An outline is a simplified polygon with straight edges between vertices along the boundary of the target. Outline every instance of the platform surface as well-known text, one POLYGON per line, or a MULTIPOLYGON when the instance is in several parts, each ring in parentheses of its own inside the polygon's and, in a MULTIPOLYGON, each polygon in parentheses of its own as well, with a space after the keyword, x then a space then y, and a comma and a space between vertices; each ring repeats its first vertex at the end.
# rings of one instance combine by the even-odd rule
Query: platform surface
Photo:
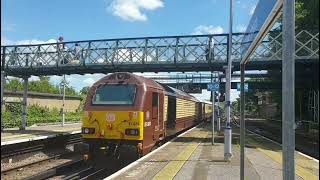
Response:
MULTIPOLYGON (((232 148, 233 156, 230 161, 225 161, 223 157, 224 148, 223 143, 223 133, 217 133, 215 140, 216 144, 212 146, 211 139, 211 124, 201 124, 171 142, 140 159, 127 167, 108 177, 105 179, 164 179, 187 180, 191 179, 198 180, 214 179, 218 180, 225 179, 240 179, 240 162, 239 129, 233 128, 233 144, 232 148)), ((247 147, 245 149, 246 154, 245 161, 245 179, 249 180, 253 180, 264 179, 262 180, 277 179, 282 180, 282 157, 281 148, 279 145, 257 136, 248 134, 246 138, 247 147)), ((319 162, 309 158, 296 152, 296 179, 319 179, 319 162)))
POLYGON ((80 133, 81 127, 81 123, 73 123, 71 124, 65 124, 64 126, 58 125, 44 125, 31 127, 27 127, 26 130, 20 130, 17 128, 6 129, 1 132, 1 146, 11 144, 29 141, 36 140, 38 140, 53 137, 58 135, 71 134, 80 133))

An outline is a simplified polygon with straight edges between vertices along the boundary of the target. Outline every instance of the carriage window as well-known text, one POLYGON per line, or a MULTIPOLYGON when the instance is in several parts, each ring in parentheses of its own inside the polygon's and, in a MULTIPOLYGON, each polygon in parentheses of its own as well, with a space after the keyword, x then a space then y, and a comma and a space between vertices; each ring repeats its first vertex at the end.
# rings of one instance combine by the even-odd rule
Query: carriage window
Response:
POLYGON ((132 105, 134 102, 136 92, 136 88, 135 85, 127 84, 128 85, 116 84, 107 84, 101 86, 97 88, 96 93, 92 100, 92 104, 117 105, 132 105))

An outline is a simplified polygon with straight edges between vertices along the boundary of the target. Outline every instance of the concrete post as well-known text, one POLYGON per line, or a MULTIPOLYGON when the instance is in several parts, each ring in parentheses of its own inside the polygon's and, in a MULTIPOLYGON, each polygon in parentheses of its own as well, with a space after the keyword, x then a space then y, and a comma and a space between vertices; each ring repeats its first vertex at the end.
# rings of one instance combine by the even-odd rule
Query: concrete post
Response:
POLYGON ((318 116, 317 123, 319 123, 319 91, 318 89, 317 96, 317 111, 318 115, 316 116, 318 116))
POLYGON ((24 86, 23 101, 22 117, 22 120, 20 130, 24 130, 26 129, 27 115, 27 102, 28 86, 28 77, 26 76, 22 79, 24 79, 24 86))
POLYGON ((215 106, 215 92, 213 91, 211 91, 212 97, 212 145, 214 145, 214 124, 215 120, 214 122, 215 118, 215 112, 214 114, 215 109, 214 104, 215 106))
POLYGON ((2 131, 4 126, 3 123, 3 114, 5 102, 4 101, 4 93, 5 77, 5 72, 3 71, 1 71, 1 131, 2 131))
MULTIPOLYGON (((231 148, 232 144, 231 145, 232 139, 232 132, 230 118, 230 105, 231 107, 230 98, 230 92, 231 82, 229 87, 227 82, 228 80, 227 76, 228 77, 229 77, 228 68, 225 68, 226 72, 226 85, 225 108, 225 112, 226 120, 224 132, 224 159, 229 161, 232 156, 231 148), (229 95, 229 100, 228 97, 228 93, 229 95)), ((230 79, 229 80, 230 82, 230 79)))
MULTIPOLYGON (((217 110, 217 131, 220 131, 220 113, 219 109, 220 101, 220 94, 218 91, 218 101, 217 105, 218 103, 217 110)), ((219 83, 220 85, 220 82, 219 83)))
POLYGON ((65 75, 63 75, 63 97, 62 112, 62 122, 61 126, 64 126, 65 122, 65 87, 66 83, 65 85, 66 81, 65 83, 66 79, 65 81, 65 75))
POLYGON ((295 0, 283 0, 283 34, 282 32, 283 39, 283 48, 282 52, 283 56, 282 61, 282 121, 282 133, 283 169, 283 180, 291 180, 295 179, 295 161, 294 157, 295 145, 295 132, 294 128, 295 120, 295 55, 295 0))
POLYGON ((232 144, 231 143, 232 135, 232 131, 230 121, 230 111, 231 103, 230 99, 231 79, 231 75, 232 61, 231 57, 232 51, 232 18, 233 14, 232 9, 232 1, 234 0, 230 0, 230 7, 229 22, 229 26, 228 45, 227 55, 228 57, 228 65, 226 69, 226 119, 226 124, 224 134, 225 138, 224 155, 224 159, 229 161, 232 156, 231 148, 232 144))
POLYGON ((244 180, 244 167, 245 149, 245 121, 244 117, 245 101, 244 81, 245 71, 244 73, 245 67, 244 63, 243 65, 242 63, 240 66, 241 73, 241 77, 240 96, 240 179, 243 180, 244 180))

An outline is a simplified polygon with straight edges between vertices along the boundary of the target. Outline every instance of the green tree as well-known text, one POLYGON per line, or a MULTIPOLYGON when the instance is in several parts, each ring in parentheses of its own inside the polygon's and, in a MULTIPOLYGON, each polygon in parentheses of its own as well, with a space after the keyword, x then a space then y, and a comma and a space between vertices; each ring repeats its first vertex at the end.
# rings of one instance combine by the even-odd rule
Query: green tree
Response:
POLYGON ((297 30, 303 30, 314 31, 318 31, 319 27, 319 0, 296 0, 295 8, 296 14, 296 24, 297 30))
POLYGON ((85 101, 90 88, 89 86, 85 86, 87 87, 83 87, 80 91, 80 93, 81 101, 79 106, 79 110, 82 111, 84 106, 85 101))
MULTIPOLYGON (((34 92, 46 93, 59 94, 60 90, 60 89, 59 85, 54 85, 51 83, 50 82, 50 78, 46 76, 41 76, 40 75, 39 80, 33 81, 29 81, 28 84, 28 90, 34 92)), ((12 91, 16 90, 21 91, 23 90, 23 84, 20 80, 16 79, 12 79, 12 80, 7 81, 5 85, 5 89, 8 90, 12 91)), ((72 95, 77 96, 79 95, 74 88, 70 86, 68 82, 67 81, 66 88, 66 95, 72 95)))
POLYGON ((83 95, 87 95, 89 91, 90 87, 89 86, 85 86, 87 87, 83 87, 80 91, 80 94, 83 95))
POLYGON ((54 85, 49 82, 50 78, 46 76, 41 76, 38 81, 33 81, 29 82, 29 91, 39 92, 46 93, 52 93, 57 94, 59 93, 59 89, 57 89, 54 85))
POLYGON ((13 80, 6 81, 5 85, 5 89, 10 91, 14 91, 16 90, 20 91, 23 90, 23 86, 22 82, 17 79, 11 79, 13 80))

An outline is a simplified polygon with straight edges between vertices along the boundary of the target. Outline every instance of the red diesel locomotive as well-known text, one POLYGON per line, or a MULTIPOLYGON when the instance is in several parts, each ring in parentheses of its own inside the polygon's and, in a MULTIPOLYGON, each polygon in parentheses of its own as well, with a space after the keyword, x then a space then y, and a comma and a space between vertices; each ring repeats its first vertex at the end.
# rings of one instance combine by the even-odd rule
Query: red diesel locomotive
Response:
POLYGON ((194 97, 182 91, 156 82, 150 79, 130 73, 113 73, 97 81, 90 89, 87 96, 84 108, 85 113, 82 117, 82 137, 89 146, 89 152, 92 154, 102 147, 116 154, 122 146, 134 146, 138 155, 146 155, 155 145, 166 137, 177 133, 193 126, 206 119, 210 118, 212 114, 212 105, 200 101, 194 97))

